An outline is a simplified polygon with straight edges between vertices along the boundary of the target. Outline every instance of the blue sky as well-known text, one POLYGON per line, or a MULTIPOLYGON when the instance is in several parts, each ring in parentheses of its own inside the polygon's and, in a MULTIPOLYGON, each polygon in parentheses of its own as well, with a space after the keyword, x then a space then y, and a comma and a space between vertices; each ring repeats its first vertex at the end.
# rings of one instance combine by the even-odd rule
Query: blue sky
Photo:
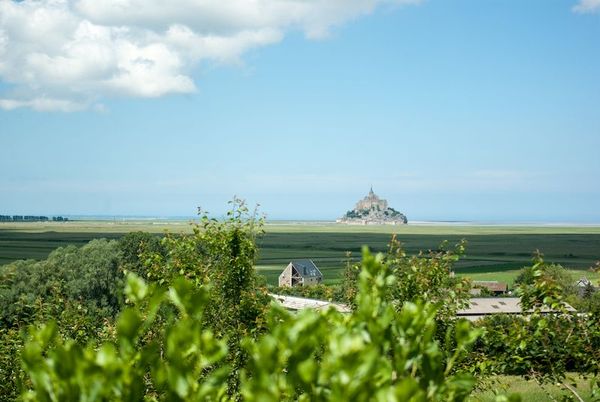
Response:
MULTIPOLYGON (((174 54, 181 63, 139 77, 129 74, 125 85, 106 87, 72 59, 67 66, 77 66, 76 74, 62 68, 52 76, 38 64, 10 70, 10 61, 31 60, 48 46, 64 49, 60 37, 52 44, 41 39, 19 42, 26 35, 7 25, 8 14, 19 12, 20 2, 0 12, 0 214, 193 215, 198 206, 220 215, 234 194, 261 204, 261 210, 271 219, 335 219, 347 210, 372 187, 411 220, 574 221, 600 223, 600 4, 593 2, 532 0, 527 2, 430 0, 393 6, 386 2, 345 14, 339 10, 312 10, 307 19, 261 26, 262 36, 250 45, 210 48, 208 56, 195 55, 187 48, 158 53, 161 58, 174 54), (2 29, 7 33, 2 57, 2 29), (30 48, 27 56, 16 51, 30 48)), ((59 63, 67 57, 48 51, 47 63, 59 63)), ((92 24, 112 25, 96 16, 92 24)), ((149 22, 118 22, 138 27, 149 22)), ((226 37, 232 29, 216 28, 226 37)))

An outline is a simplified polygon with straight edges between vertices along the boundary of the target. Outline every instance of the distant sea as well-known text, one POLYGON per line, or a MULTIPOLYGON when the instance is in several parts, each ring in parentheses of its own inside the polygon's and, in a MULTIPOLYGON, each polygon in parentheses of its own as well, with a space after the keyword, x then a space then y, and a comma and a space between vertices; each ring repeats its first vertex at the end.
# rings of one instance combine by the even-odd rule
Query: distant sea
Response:
MULTIPOLYGON (((533 220, 409 220, 409 225, 424 226, 514 226, 600 226, 600 222, 596 222, 572 220, 555 220, 551 221, 533 220)), ((193 220, 197 220, 199 216, 157 216, 135 215, 60 215, 67 217, 71 220, 84 221, 111 221, 118 222, 137 221, 160 222, 187 222, 193 220)), ((329 225, 335 223, 335 219, 268 219, 267 223, 271 225, 287 225, 291 224, 306 225, 329 225)))

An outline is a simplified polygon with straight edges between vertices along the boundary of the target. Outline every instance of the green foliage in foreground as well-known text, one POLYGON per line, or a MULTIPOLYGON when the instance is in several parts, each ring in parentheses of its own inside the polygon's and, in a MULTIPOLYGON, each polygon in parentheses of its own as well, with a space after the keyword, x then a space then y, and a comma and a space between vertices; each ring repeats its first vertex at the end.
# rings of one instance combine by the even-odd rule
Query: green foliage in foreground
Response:
POLYGON ((139 401, 147 397, 151 400, 159 396, 164 400, 195 400, 214 399, 224 395, 226 390, 225 369, 204 373, 205 369, 222 359, 226 353, 225 343, 216 339, 210 331, 202 328, 202 316, 210 295, 206 287, 197 288, 185 279, 178 279, 168 291, 153 286, 149 287, 132 273, 128 280, 126 294, 134 305, 122 311, 117 322, 117 341, 104 343, 98 347, 90 344, 84 347, 72 340, 63 340, 57 334, 56 325, 51 322, 40 329, 32 332, 32 338, 25 347, 22 355, 24 367, 30 376, 33 389, 24 395, 24 400, 39 401, 97 401, 108 400, 139 401), (178 317, 169 319, 158 336, 152 334, 160 308, 166 304, 176 307, 179 313, 178 317))
POLYGON ((434 337, 436 331, 435 308, 430 304, 405 303, 401 309, 396 309, 389 296, 398 279, 392 273, 390 265, 383 263, 383 256, 374 257, 364 252, 355 311, 348 318, 333 310, 322 313, 305 311, 296 316, 276 312, 270 317, 268 334, 248 346, 252 356, 242 390, 246 400, 273 401, 292 399, 321 400, 465 400, 476 382, 468 373, 455 373, 453 369, 455 361, 463 356, 467 348, 480 335, 465 321, 459 321, 454 329, 456 346, 452 352, 444 352, 434 337))
MULTIPOLYGON (((469 374, 454 371, 455 364, 479 335, 466 321, 459 321, 453 331, 455 347, 452 352, 444 351, 435 339, 435 309, 432 305, 407 303, 399 310, 386 300, 397 279, 381 258, 365 253, 360 277, 356 311, 347 317, 331 309, 325 312, 305 311, 295 316, 274 306, 266 317, 268 332, 256 338, 246 335, 242 344, 250 356, 241 376, 241 396, 246 400, 266 401, 297 400, 465 400, 475 385, 475 379, 469 374)), ((116 341, 84 347, 72 340, 63 340, 56 335, 56 327, 51 323, 33 332, 23 352, 24 365, 30 376, 32 386, 23 397, 31 401, 98 400, 215 400, 236 399, 237 395, 228 395, 224 379, 230 375, 231 366, 221 364, 227 353, 226 339, 217 339, 204 323, 203 315, 209 302, 210 285, 197 286, 188 279, 177 277, 167 291, 155 284, 149 286, 136 276, 129 276, 126 295, 134 304, 122 312, 118 320, 116 341), (162 307, 174 306, 178 313, 168 318, 151 342, 146 342, 162 307)))
POLYGON ((521 316, 495 315, 478 322, 477 326, 484 330, 484 335, 477 342, 470 358, 480 360, 480 367, 486 373, 521 375, 528 379, 533 379, 542 386, 548 384, 558 384, 574 398, 582 400, 569 372, 575 372, 581 375, 590 377, 591 400, 600 401, 600 390, 598 379, 600 372, 600 315, 593 311, 579 313, 570 311, 565 303, 568 293, 569 282, 564 283, 565 279, 561 267, 543 262, 541 255, 537 255, 532 266, 525 271, 528 279, 524 280, 518 291, 521 297, 521 304, 526 314, 521 316))

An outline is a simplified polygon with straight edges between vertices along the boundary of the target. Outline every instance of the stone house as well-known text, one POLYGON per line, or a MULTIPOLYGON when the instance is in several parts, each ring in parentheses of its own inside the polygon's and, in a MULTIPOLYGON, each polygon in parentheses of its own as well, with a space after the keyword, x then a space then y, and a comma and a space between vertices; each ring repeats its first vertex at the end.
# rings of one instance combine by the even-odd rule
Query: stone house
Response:
POLYGON ((279 276, 279 286, 308 286, 322 283, 323 277, 322 273, 317 267, 311 259, 302 259, 300 260, 294 260, 290 262, 279 276))

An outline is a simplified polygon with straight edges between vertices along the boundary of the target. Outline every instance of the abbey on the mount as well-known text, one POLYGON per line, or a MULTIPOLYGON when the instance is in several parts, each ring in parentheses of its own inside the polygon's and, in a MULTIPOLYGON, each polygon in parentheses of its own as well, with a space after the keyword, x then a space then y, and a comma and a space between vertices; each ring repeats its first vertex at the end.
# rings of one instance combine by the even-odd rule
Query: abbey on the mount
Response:
POLYGON ((407 224, 407 217, 402 213, 397 211, 393 208, 389 207, 387 200, 381 198, 376 195, 371 187, 368 195, 361 200, 357 202, 354 209, 348 212, 341 218, 335 221, 339 223, 354 224, 361 224, 365 225, 370 224, 407 224))

